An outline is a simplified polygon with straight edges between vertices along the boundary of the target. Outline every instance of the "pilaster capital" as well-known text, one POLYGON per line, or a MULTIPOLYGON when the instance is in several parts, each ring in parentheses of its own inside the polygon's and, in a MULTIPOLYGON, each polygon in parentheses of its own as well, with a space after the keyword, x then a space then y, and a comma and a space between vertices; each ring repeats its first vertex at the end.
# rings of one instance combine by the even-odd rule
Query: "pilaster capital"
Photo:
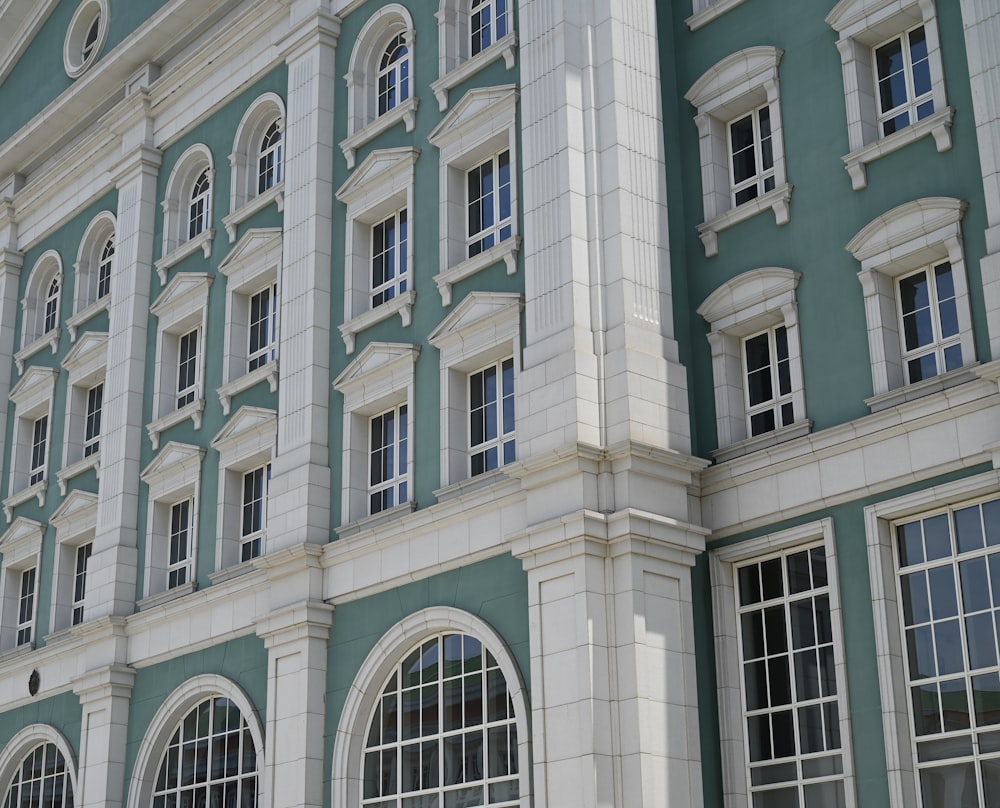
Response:
POLYGON ((112 179, 118 189, 143 177, 156 178, 162 162, 162 151, 146 145, 139 145, 123 158, 119 163, 112 179))
POLYGON ((321 601, 307 600, 286 607, 278 611, 272 612, 257 623, 257 635, 264 640, 265 646, 269 650, 277 647, 318 640, 325 643, 329 638, 329 634, 333 619, 334 606, 321 601))
POLYGON ((336 48, 341 28, 341 21, 339 17, 323 9, 316 9, 299 21, 294 21, 291 28, 284 38, 277 43, 277 48, 283 55, 287 63, 292 63, 317 47, 336 48))
POLYGON ((116 697, 123 698, 129 698, 134 684, 136 672, 133 668, 123 665, 112 665, 87 672, 71 680, 74 692, 80 699, 83 705, 116 697))
POLYGON ((0 281, 5 276, 9 274, 18 277, 24 262, 24 253, 7 247, 0 246, 0 281))

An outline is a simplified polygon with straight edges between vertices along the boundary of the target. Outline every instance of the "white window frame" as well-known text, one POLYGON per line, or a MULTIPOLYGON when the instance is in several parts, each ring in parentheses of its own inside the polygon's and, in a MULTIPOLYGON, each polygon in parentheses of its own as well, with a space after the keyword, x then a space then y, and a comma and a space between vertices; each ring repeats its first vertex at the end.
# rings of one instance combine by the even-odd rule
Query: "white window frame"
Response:
POLYGON ((75 342, 80 328, 85 322, 110 307, 110 280, 113 275, 115 263, 114 254, 116 247, 116 219, 113 213, 103 210, 90 222, 81 241, 75 264, 75 283, 73 315, 65 320, 71 341, 75 342), (102 268, 109 264, 108 291, 105 295, 100 294, 102 268), (106 248, 110 244, 113 254, 106 260, 106 248))
POLYGON ((967 370, 976 360, 967 277, 960 224, 968 203, 957 199, 939 197, 919 199, 892 209, 868 224, 845 247, 862 266, 858 275, 864 295, 874 394, 867 402, 873 412, 960 383, 970 377, 967 370), (906 384, 897 299, 897 279, 944 261, 951 263, 964 369, 951 371, 914 384, 906 384))
POLYGON ((505 293, 472 292, 468 294, 430 334, 426 340, 439 351, 441 394, 440 452, 441 489, 434 493, 439 501, 458 495, 469 487, 487 484, 498 476, 505 474, 503 466, 474 478, 470 476, 469 389, 469 375, 488 365, 509 357, 514 358, 515 414, 523 411, 522 402, 517 399, 521 366, 521 316, 524 300, 519 294, 505 293))
POLYGON ((159 447, 161 432, 190 418, 196 430, 200 429, 205 405, 204 374, 209 290, 215 276, 208 273, 181 272, 174 277, 149 309, 158 319, 152 419, 146 426, 154 451, 159 447), (180 339, 193 331, 198 331, 198 340, 193 401, 178 407, 178 378, 180 339))
POLYGON ((265 93, 253 101, 244 115, 237 130, 232 153, 228 157, 231 167, 230 212, 222 220, 230 242, 235 244, 238 234, 238 226, 273 202, 281 213, 284 205, 284 163, 286 143, 285 138, 285 107, 283 99, 275 93, 265 93), (262 155, 261 146, 265 135, 274 122, 278 125, 281 135, 281 156, 276 167, 276 181, 264 191, 259 191, 259 162, 262 155))
POLYGON ((346 525, 388 518, 402 512, 408 512, 414 508, 414 480, 411 472, 408 486, 409 500, 372 516, 369 510, 369 425, 371 417, 404 403, 407 407, 409 446, 409 458, 415 457, 414 405, 415 401, 415 364, 420 352, 419 345, 374 342, 365 347, 332 384, 344 398, 342 472, 342 522, 346 525))
POLYGON ((65 496, 69 480, 92 468, 100 470, 100 451, 87 453, 88 392, 96 385, 103 384, 106 374, 108 333, 85 332, 64 359, 62 365, 67 372, 67 389, 63 439, 62 466, 57 475, 61 495, 65 496))
POLYGON ((406 133, 413 132, 418 104, 416 89, 415 29, 409 10, 399 3, 390 3, 380 8, 368 19, 357 36, 350 58, 349 71, 345 76, 348 94, 348 136, 340 144, 349 170, 354 169, 358 150, 376 136, 403 120, 406 133), (378 114, 378 91, 381 59, 388 44, 401 33, 409 52, 409 97, 382 114, 378 114))
POLYGON ((761 448, 808 434, 813 424, 807 418, 796 295, 801 273, 778 267, 765 267, 743 273, 720 286, 698 307, 697 312, 709 323, 711 330, 707 336, 712 351, 718 448, 713 454, 720 463, 761 448), (781 326, 785 327, 789 353, 789 366, 794 420, 792 424, 749 438, 749 407, 744 359, 744 342, 747 337, 781 326))
POLYGON ((10 798, 10 805, 42 805, 42 794, 47 785, 62 784, 64 794, 71 794, 78 805, 81 801, 77 781, 77 766, 71 747, 63 735, 48 724, 33 724, 23 728, 13 736, 4 748, 0 759, 0 800, 5 805, 10 798), (64 769, 59 771, 55 765, 49 766, 47 756, 50 744, 63 759, 64 769), (16 797, 12 794, 14 781, 19 778, 20 790, 16 797), (29 772, 39 775, 26 781, 23 777, 26 765, 29 772), (42 761, 28 760, 40 750, 42 751, 42 761), (22 801, 29 794, 37 797, 37 801, 22 801))
POLYGON ((466 374, 469 406, 467 413, 467 423, 469 427, 468 446, 469 478, 484 475, 500 469, 516 461, 516 427, 504 432, 504 400, 509 397, 516 403, 517 363, 513 354, 489 361, 485 366, 473 370, 466 374), (472 428, 471 424, 473 415, 471 406, 473 382, 476 377, 490 371, 495 371, 497 393, 494 401, 486 402, 487 406, 492 403, 496 411, 496 420, 497 438, 473 443, 472 428), (497 451, 497 465, 492 468, 484 468, 480 472, 475 471, 476 458, 488 454, 492 449, 497 451), (508 390, 504 380, 504 365, 510 362, 512 375, 510 384, 513 389, 508 390), (512 444, 515 448, 515 456, 509 460, 505 460, 505 449, 507 444, 512 444))
MULTIPOLYGON (((779 358, 777 345, 779 329, 785 331, 785 340, 787 346, 787 327, 782 322, 741 338, 740 342, 744 389, 744 398, 746 410, 747 435, 753 438, 794 424, 794 419, 788 424, 783 423, 782 409, 790 403, 794 408, 794 398, 791 387, 785 394, 780 391, 780 365, 783 361, 788 364, 790 377, 791 366, 790 347, 787 356, 783 359, 779 358), (750 401, 750 369, 747 362, 747 346, 749 342, 763 336, 767 338, 768 348, 768 363, 766 369, 773 395, 765 401, 755 404, 750 401), (755 416, 769 412, 773 415, 775 424, 773 429, 753 434, 753 420, 755 416)), ((754 372, 765 372, 763 368, 754 372)))
MULTIPOLYGON (((219 454, 218 489, 216 503, 216 543, 215 572, 210 577, 214 583, 252 569, 252 563, 241 560, 242 535, 241 522, 243 498, 243 480, 245 473, 272 464, 276 452, 277 432, 277 413, 273 410, 245 405, 239 409, 212 441, 212 446, 219 454)), ((267 531, 265 523, 262 539, 263 555, 267 552, 267 531)))
POLYGON ((783 50, 770 46, 758 46, 742 50, 726 57, 707 70, 683 96, 698 110, 694 120, 699 132, 704 218, 698 229, 707 258, 718 255, 718 233, 769 208, 774 213, 776 225, 784 225, 789 221, 792 186, 787 182, 778 72, 783 50), (738 206, 734 205, 731 165, 732 159, 729 134, 730 125, 763 106, 769 107, 772 138, 774 189, 738 206))
POLYGON ((411 481, 410 476, 412 461, 409 450, 409 423, 408 404, 400 403, 369 417, 368 474, 368 515, 375 515, 391 509, 398 505, 409 501, 412 497, 410 490, 411 481), (392 454, 394 469, 393 475, 374 481, 374 462, 376 451, 392 454), (373 443, 375 419, 384 419, 388 416, 392 417, 392 433, 387 442, 376 448, 373 443), (372 509, 372 499, 376 496, 383 496, 389 491, 396 504, 372 509), (405 490, 406 496, 400 496, 405 490))
POLYGON ((951 131, 954 109, 948 106, 942 64, 935 0, 841 0, 826 17, 826 21, 839 35, 837 45, 842 62, 848 133, 851 152, 842 158, 855 190, 867 188, 867 165, 880 157, 892 153, 925 136, 933 136, 937 150, 943 152, 952 148, 951 131), (890 135, 880 136, 876 67, 874 63, 874 49, 920 24, 925 28, 935 113, 890 135))
POLYGON ((0 553, 3 557, 0 583, 0 651, 22 646, 25 651, 34 648, 39 635, 37 620, 41 554, 41 548, 46 526, 33 520, 18 516, 0 538, 0 553), (29 642, 18 644, 17 639, 18 630, 22 627, 19 617, 22 573, 30 569, 36 569, 35 587, 30 624, 32 632, 29 642))
POLYGON ((440 0, 439 8, 435 15, 438 21, 438 38, 439 68, 438 79, 430 85, 439 105, 439 111, 446 111, 449 104, 449 92, 491 64, 503 58, 506 70, 511 70, 515 67, 517 50, 516 15, 517 2, 508 0, 508 32, 475 55, 471 53, 471 0, 440 0))
POLYGON ((420 152, 414 148, 374 150, 360 165, 337 192, 337 199, 346 204, 345 259, 345 295, 344 322, 339 327, 348 355, 354 352, 357 335, 373 325, 398 314, 403 327, 409 327, 416 294, 414 290, 414 196, 414 164, 420 152), (372 306, 371 272, 372 268, 372 227, 404 208, 408 214, 408 236, 406 246, 406 262, 409 274, 407 291, 377 306, 372 306))
POLYGON ((41 255, 29 274, 24 297, 21 302, 22 316, 21 347, 13 356, 19 373, 23 372, 26 360, 48 347, 53 355, 57 352, 61 333, 59 307, 63 277, 62 259, 56 251, 50 249, 41 255), (56 308, 55 314, 56 324, 54 328, 45 330, 46 308, 50 288, 53 281, 59 283, 60 295, 55 298, 56 308))
POLYGON ((55 385, 58 369, 34 366, 28 369, 12 390, 9 397, 14 404, 14 428, 12 454, 9 471, 9 489, 3 507, 9 523, 14 507, 36 497, 39 506, 44 506, 48 483, 48 474, 41 480, 34 483, 29 482, 32 457, 33 424, 43 416, 48 418, 48 430, 46 438, 46 457, 44 466, 49 473, 52 465, 49 455, 51 451, 55 385))
POLYGON ((726 12, 742 4, 746 0, 692 0, 693 13, 685 21, 691 31, 697 30, 721 16, 726 12))
MULTIPOLYGON (((79 547, 94 543, 97 519, 98 494, 77 489, 71 492, 49 520, 56 530, 55 576, 52 591, 53 602, 51 631, 56 633, 74 626, 75 589, 76 558, 79 547)), ((83 605, 83 620, 87 621, 86 592, 83 605)), ((92 564, 88 563, 88 578, 92 570, 92 564)))
POLYGON ((832 518, 820 520, 709 551, 709 566, 712 589, 720 736, 723 766, 723 784, 726 808, 745 808, 750 805, 750 794, 744 718, 743 670, 738 625, 736 585, 736 570, 741 564, 820 544, 825 550, 834 651, 844 788, 847 808, 853 808, 856 803, 856 786, 853 768, 850 716, 835 537, 832 518))
POLYGON ((224 415, 230 415, 232 400, 235 396, 266 379, 271 392, 277 392, 279 377, 279 362, 280 306, 283 239, 281 228, 255 228, 246 232, 219 266, 218 272, 226 277, 226 310, 223 352, 223 385, 217 389, 224 415), (269 351, 273 358, 253 370, 249 370, 249 332, 250 300, 252 296, 267 287, 275 288, 277 293, 274 328, 275 340, 269 351))
POLYGON ((206 448, 171 441, 160 451, 155 459, 141 472, 140 479, 147 485, 145 566, 143 584, 144 598, 136 605, 142 610, 193 592, 197 587, 198 553, 198 539, 200 519, 200 495, 202 464, 206 448), (189 573, 187 582, 168 589, 171 512, 173 505, 190 499, 189 530, 189 556, 186 562, 189 573))
POLYGON ((516 114, 519 95, 516 85, 470 89, 428 136, 428 141, 439 149, 440 217, 440 271, 434 278, 445 306, 451 305, 453 285, 490 266, 504 262, 508 276, 517 273, 520 244, 518 168, 516 114), (467 172, 498 153, 510 151, 511 181, 511 236, 470 258, 468 254, 467 172))
POLYGON ((165 196, 161 204, 163 212, 163 236, 160 259, 155 263, 161 284, 165 285, 168 270, 189 255, 201 250, 205 259, 210 257, 215 230, 212 226, 214 212, 215 178, 214 160, 211 151, 206 145, 199 143, 191 146, 178 159, 168 179, 165 196), (201 176, 207 173, 208 182, 207 200, 205 213, 206 226, 192 238, 189 234, 190 211, 195 185, 201 176))
POLYGON ((894 525, 953 507, 997 498, 1000 487, 1000 471, 991 471, 867 506, 864 511, 875 628, 876 658, 881 699, 890 802, 894 805, 920 806, 919 787, 911 728, 909 691, 904 662, 906 648, 902 634, 895 554, 894 525))

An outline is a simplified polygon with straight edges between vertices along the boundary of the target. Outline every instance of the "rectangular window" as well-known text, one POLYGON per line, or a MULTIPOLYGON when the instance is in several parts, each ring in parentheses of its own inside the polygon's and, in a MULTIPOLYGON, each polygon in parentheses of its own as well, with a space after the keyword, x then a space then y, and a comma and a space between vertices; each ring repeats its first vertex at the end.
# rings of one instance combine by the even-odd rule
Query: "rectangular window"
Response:
POLYGON ((48 425, 48 416, 44 415, 33 422, 32 433, 31 462, 29 476, 29 485, 33 485, 43 480, 45 476, 47 435, 48 425))
POLYGON ((963 363, 955 289, 951 264, 945 262, 898 279, 897 284, 897 296, 902 342, 902 356, 908 383, 917 382, 960 367, 963 363))
POLYGON ((959 808, 1000 804, 1000 645, 996 636, 1000 623, 1000 499, 943 511, 895 526, 896 573, 901 607, 899 613, 905 640, 905 662, 915 763, 925 808, 959 808))
POLYGON ((16 645, 23 645, 31 642, 32 638, 36 578, 36 568, 32 567, 21 572, 18 602, 18 617, 16 639, 16 645))
POLYGON ((271 465, 267 464, 244 474, 241 510, 241 543, 240 560, 245 561, 258 557, 262 554, 262 547, 267 519, 267 502, 271 472, 271 465))
POLYGON ((919 26, 875 48, 874 59, 876 70, 876 94, 879 106, 879 125, 882 136, 889 135, 931 115, 934 111, 930 66, 927 43, 924 27, 919 26))
POLYGON ((468 250, 468 256, 473 257, 512 236, 511 184, 510 152, 505 150, 467 172, 468 250))
POLYGON ((791 425, 794 421, 789 353, 786 326, 779 326, 743 339, 743 355, 748 427, 750 437, 772 431, 781 426, 791 425))
POLYGON ((835 655, 826 557, 823 545, 789 551, 741 565, 736 570, 736 598, 749 788, 753 796, 753 805, 844 805, 843 777, 844 765, 840 734, 840 714, 835 673, 835 655))
POLYGON ((733 203, 736 207, 776 188, 772 136, 769 106, 763 106, 729 124, 729 148, 731 160, 731 175, 733 203))
POLYGON ((84 602, 86 590, 86 576, 88 563, 92 553, 93 543, 87 543, 76 548, 73 588, 72 617, 72 625, 77 625, 83 622, 84 612, 84 602))
POLYGON ((407 291, 408 285, 408 256, 407 252, 408 230, 407 210, 403 209, 372 227, 371 304, 374 308, 407 291))
POLYGON ((470 476, 476 476, 516 460, 514 429, 515 424, 514 403, 514 368, 513 357, 509 357, 471 374, 469 378, 470 450, 470 476))
POLYGON ((170 506, 170 524, 169 551, 167 573, 167 589, 183 585, 189 581, 191 549, 191 535, 192 499, 187 499, 170 506))
POLYGON ((271 284, 250 297, 249 302, 248 351, 248 371, 252 371, 274 360, 277 354, 277 326, 278 310, 277 284, 271 284))
POLYGON ((474 56, 487 48, 495 42, 506 36, 509 30, 509 17, 508 0, 473 0, 471 7, 470 31, 471 37, 471 55, 474 56))
POLYGON ((196 393, 197 367, 198 361, 198 328, 179 337, 178 342, 177 409, 195 401, 196 393))
POLYGON ((404 404, 372 417, 369 426, 369 513, 374 514, 408 501, 408 407, 404 404))
POLYGON ((89 389, 87 393, 87 408, 85 421, 84 452, 85 458, 99 451, 103 400, 103 382, 89 389))

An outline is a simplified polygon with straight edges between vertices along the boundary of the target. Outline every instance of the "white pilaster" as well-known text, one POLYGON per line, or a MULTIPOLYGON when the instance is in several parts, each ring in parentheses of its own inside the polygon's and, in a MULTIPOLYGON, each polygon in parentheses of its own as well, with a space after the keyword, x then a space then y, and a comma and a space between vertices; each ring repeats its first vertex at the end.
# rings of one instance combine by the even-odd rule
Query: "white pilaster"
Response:
POLYGON ((74 680, 74 691, 80 698, 82 709, 80 756, 78 766, 77 802, 82 808, 117 808, 123 804, 126 767, 125 755, 130 701, 136 671, 126 666, 113 665, 89 672, 74 680))
MULTIPOLYGON (((8 409, 13 356, 17 349, 14 343, 17 319, 19 315, 18 298, 19 282, 24 256, 17 248, 18 235, 15 214, 15 207, 12 196, 17 184, 12 180, 0 188, 0 423, 6 424, 8 409)), ((8 448, 6 444, 6 429, 0 436, 0 457, 8 448)))

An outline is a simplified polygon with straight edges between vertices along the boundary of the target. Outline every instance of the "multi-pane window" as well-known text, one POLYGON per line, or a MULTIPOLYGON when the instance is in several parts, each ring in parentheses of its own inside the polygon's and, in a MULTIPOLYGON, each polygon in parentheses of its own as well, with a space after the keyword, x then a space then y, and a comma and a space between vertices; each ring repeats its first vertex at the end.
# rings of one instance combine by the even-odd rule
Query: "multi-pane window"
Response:
POLYGON ((249 297, 248 349, 248 371, 252 371, 274 360, 277 355, 277 334, 278 306, 277 283, 272 283, 249 297))
POLYGON ((372 227, 371 299, 373 308, 386 302, 407 291, 408 285, 408 257, 407 253, 408 231, 407 209, 403 208, 372 227))
POLYGON ((469 258, 491 248, 501 241, 511 237, 513 230, 511 203, 511 181, 510 150, 504 150, 467 172, 468 252, 469 258))
POLYGON ((258 163, 258 176, 257 191, 259 195, 282 181, 283 141, 283 135, 278 121, 274 121, 266 131, 261 142, 258 163))
POLYGON ((97 298, 99 299, 107 296, 110 292, 112 262, 115 250, 114 241, 114 236, 112 236, 106 242, 102 250, 98 269, 97 288, 97 298))
POLYGON ((729 141, 731 161, 731 174, 733 205, 738 206, 776 188, 770 112, 769 106, 763 106, 729 124, 729 141))
POLYGON ((874 55, 879 113, 878 119, 881 136, 889 135, 931 115, 934 111, 930 65, 925 30, 923 26, 919 26, 875 48, 874 55))
POLYGON ((77 625, 83 622, 84 614, 84 603, 86 591, 86 579, 88 563, 92 554, 93 544, 89 542, 76 548, 73 584, 72 619, 72 625, 77 625))
POLYGON ((470 475, 475 476, 497 468, 515 460, 514 368, 513 357, 508 357, 471 374, 469 378, 470 452, 470 475))
POLYGON ((823 545, 788 552, 742 565, 737 570, 737 602, 748 778, 754 806, 844 806, 844 763, 840 734, 840 710, 835 672, 836 651, 834 646, 826 556, 823 545))
POLYGON ((902 356, 908 382, 913 383, 961 367, 963 362, 956 296, 951 263, 945 262, 899 279, 897 296, 902 338, 902 356))
POLYGON ((404 404, 372 417, 369 423, 369 513, 374 514, 408 501, 409 470, 408 465, 408 407, 404 404))
POLYGON ((271 465, 267 464, 243 474, 243 481, 241 511, 240 561, 246 561, 262 555, 267 519, 267 503, 271 471, 271 465))
POLYGON ((44 415, 33 421, 32 428, 31 459, 29 474, 29 485, 33 485, 45 479, 48 429, 48 416, 44 415))
POLYGON ((87 391, 87 406, 85 420, 84 449, 83 453, 85 458, 99 451, 103 400, 103 383, 99 383, 87 391))
POLYGON ((510 12, 508 0, 472 0, 471 5, 470 30, 471 40, 471 55, 476 55, 507 35, 510 29, 510 12))
POLYGON ((58 277, 52 279, 47 289, 44 305, 43 326, 42 333, 48 333, 54 330, 58 324, 58 309, 59 303, 60 285, 58 277))
POLYGON ((18 616, 16 630, 16 645, 31 643, 33 626, 36 583, 36 568, 32 567, 21 572, 18 599, 18 616))
POLYGON ((906 654, 906 669, 915 763, 918 770, 923 808, 966 808, 1000 804, 1000 645, 996 636, 1000 625, 1000 499, 952 509, 895 526, 897 575, 906 654))
POLYGON ((64 757, 55 745, 50 743, 43 743, 33 749, 24 759, 15 772, 5 797, 3 808, 73 808, 74 800, 72 781, 64 757))
POLYGON ((772 431, 781 426, 788 426, 794 422, 794 414, 787 333, 785 326, 779 326, 743 339, 744 374, 746 381, 746 396, 748 433, 751 437, 772 431))
POLYGON ((167 572, 167 589, 183 585, 189 581, 190 573, 192 520, 193 504, 190 498, 174 504, 170 507, 170 522, 169 545, 167 572))
POLYGON ((379 64, 377 95, 377 103, 378 115, 383 115, 409 98, 409 76, 410 66, 409 53, 405 40, 404 34, 400 33, 393 38, 384 51, 379 64))
POLYGON ((209 173, 206 168, 199 176, 193 186, 189 205, 188 228, 188 239, 192 238, 209 229, 210 205, 210 186, 209 173))
POLYGON ((198 342, 199 332, 197 328, 179 337, 178 342, 178 364, 177 387, 176 392, 178 409, 194 401, 196 396, 198 354, 198 342))
POLYGON ((254 808, 257 804, 258 779, 257 772, 257 749, 247 722, 236 705, 229 699, 218 696, 203 700, 182 719, 167 746, 159 765, 153 792, 152 808, 167 808, 171 806, 230 806, 242 808, 254 808))
POLYGON ((487 806, 513 808, 519 805, 518 739, 513 704, 504 675, 492 654, 474 637, 457 633, 430 638, 413 650, 393 672, 379 697, 365 742, 362 805, 383 808, 408 808, 412 806, 487 806))

